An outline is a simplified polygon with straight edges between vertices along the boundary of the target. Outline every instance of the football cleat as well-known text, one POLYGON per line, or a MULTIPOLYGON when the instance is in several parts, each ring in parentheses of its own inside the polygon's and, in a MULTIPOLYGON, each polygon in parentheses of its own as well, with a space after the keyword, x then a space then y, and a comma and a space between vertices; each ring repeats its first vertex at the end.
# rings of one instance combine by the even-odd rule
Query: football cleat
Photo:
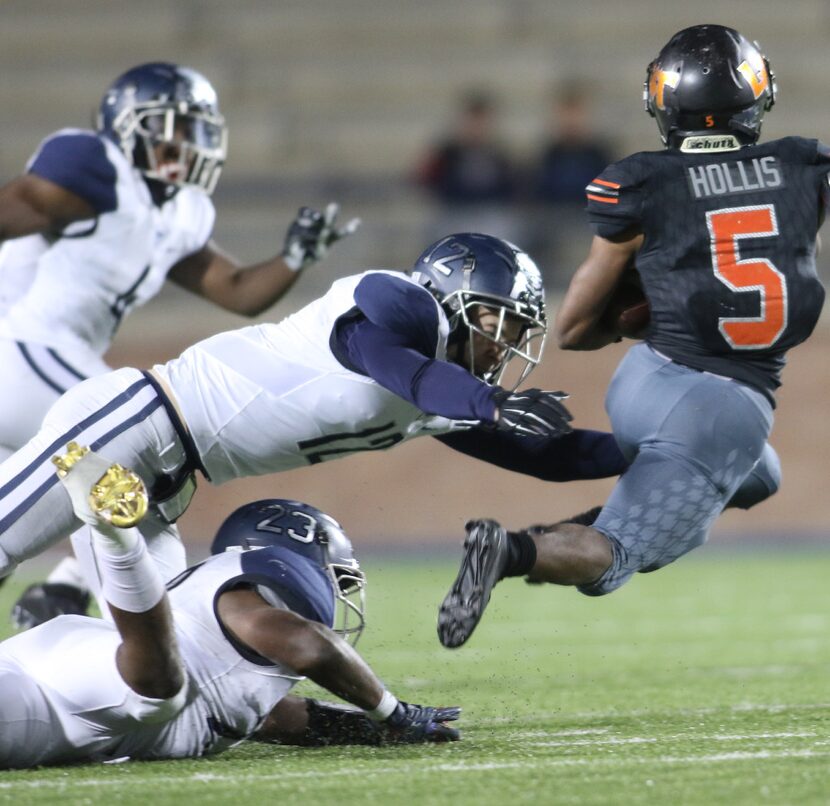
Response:
POLYGON ((88 497, 85 502, 77 498, 72 502, 79 517, 86 519, 81 509, 118 528, 132 528, 142 520, 148 509, 148 496, 142 480, 131 470, 116 463, 108 463, 106 459, 90 452, 89 448, 70 442, 66 453, 52 458, 57 474, 73 495, 73 487, 77 493, 77 484, 89 484, 88 497), (78 463, 81 474, 68 478, 78 463))
POLYGON ((33 584, 27 587, 15 604, 11 612, 11 622, 17 630, 26 630, 44 623, 58 616, 69 614, 85 615, 90 603, 90 593, 74 585, 48 582, 33 584))
POLYGON ((457 648, 467 641, 477 626, 489 601, 493 587, 501 579, 508 560, 508 540, 506 530, 494 520, 483 519, 467 522, 467 535, 464 542, 464 554, 458 575, 439 609, 437 630, 441 644, 448 648, 457 648))

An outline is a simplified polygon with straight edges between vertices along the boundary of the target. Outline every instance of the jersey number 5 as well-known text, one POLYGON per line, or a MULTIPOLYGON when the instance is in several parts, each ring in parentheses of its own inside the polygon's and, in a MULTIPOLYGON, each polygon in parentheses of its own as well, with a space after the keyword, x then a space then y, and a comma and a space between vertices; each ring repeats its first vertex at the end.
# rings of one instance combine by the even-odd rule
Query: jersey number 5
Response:
POLYGON ((724 209, 707 213, 707 222, 710 238, 713 269, 716 277, 732 291, 738 293, 756 292, 759 297, 760 315, 756 317, 720 317, 718 323, 720 332, 734 350, 753 350, 771 347, 781 336, 787 326, 787 292, 786 279, 770 260, 765 258, 739 259, 739 239, 773 237, 779 235, 774 204, 724 209))

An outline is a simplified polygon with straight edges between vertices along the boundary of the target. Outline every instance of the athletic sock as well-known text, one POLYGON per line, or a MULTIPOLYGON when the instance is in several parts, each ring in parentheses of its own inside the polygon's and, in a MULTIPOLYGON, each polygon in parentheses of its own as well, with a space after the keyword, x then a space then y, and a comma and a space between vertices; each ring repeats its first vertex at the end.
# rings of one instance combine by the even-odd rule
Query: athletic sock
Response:
POLYGON ((507 560, 501 578, 523 576, 529 573, 535 564, 537 556, 536 546, 530 534, 526 531, 507 532, 508 550, 507 560))
POLYGON ((93 544, 101 578, 102 596, 108 603, 121 610, 136 613, 146 612, 160 602, 165 593, 165 587, 157 566, 150 556, 145 543, 137 529, 118 529, 108 525, 92 526, 93 544))

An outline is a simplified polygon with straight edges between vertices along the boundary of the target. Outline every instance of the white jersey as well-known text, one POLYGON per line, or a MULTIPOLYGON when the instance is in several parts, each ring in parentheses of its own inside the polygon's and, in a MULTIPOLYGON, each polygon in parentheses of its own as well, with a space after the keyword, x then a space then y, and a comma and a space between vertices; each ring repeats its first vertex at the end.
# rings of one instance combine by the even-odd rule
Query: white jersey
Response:
POLYGON ((73 180, 81 185, 85 180, 83 173, 106 173, 106 185, 114 184, 114 208, 90 220, 73 223, 54 239, 38 234, 4 242, 0 255, 0 338, 43 345, 81 355, 88 351, 98 357, 106 351, 123 316, 158 293, 171 267, 184 257, 199 250, 208 242, 216 216, 210 197, 199 189, 183 187, 169 200, 157 207, 140 172, 131 166, 121 150, 103 136, 80 130, 63 130, 46 139, 29 164, 36 164, 45 147, 59 153, 62 143, 77 143, 79 138, 89 137, 104 147, 94 146, 95 159, 92 166, 79 166, 73 180))
POLYGON ((186 705, 171 719, 158 725, 140 718, 151 703, 128 689, 116 669, 115 654, 121 640, 115 626, 102 620, 78 616, 61 616, 0 643, 0 767, 129 757, 137 759, 194 757, 220 752, 254 733, 275 705, 301 677, 239 645, 223 630, 213 609, 218 591, 246 581, 257 585, 272 605, 285 608, 282 596, 305 616, 332 626, 335 598, 323 570, 286 549, 271 547, 245 552, 226 552, 192 568, 170 583, 170 599, 187 685, 186 705))
MULTIPOLYGON (((440 433, 451 429, 454 421, 429 415, 366 376, 345 368, 331 351, 330 340, 336 320, 355 307, 355 287, 369 272, 337 280, 327 294, 277 324, 264 324, 220 334, 193 345, 178 358, 153 369, 166 380, 173 393, 211 480, 216 484, 238 477, 267 474, 325 461, 361 451, 384 449, 419 435, 440 433)), ((435 301, 437 330, 435 359, 445 360, 449 324, 443 311, 435 301)), ((384 272, 416 285, 413 280, 396 272, 384 272)))

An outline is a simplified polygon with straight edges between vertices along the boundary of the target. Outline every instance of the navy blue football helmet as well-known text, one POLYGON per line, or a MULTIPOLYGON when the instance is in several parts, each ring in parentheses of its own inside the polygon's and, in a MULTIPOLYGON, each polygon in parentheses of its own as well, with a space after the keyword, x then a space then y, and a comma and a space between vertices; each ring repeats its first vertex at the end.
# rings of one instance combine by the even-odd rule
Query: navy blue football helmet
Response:
POLYGON ((648 66, 644 92, 645 109, 656 119, 663 142, 669 147, 691 152, 711 150, 733 150, 758 141, 764 114, 774 105, 776 92, 775 80, 768 61, 755 43, 750 42, 736 30, 718 25, 696 25, 676 33, 648 66))
POLYGON ((429 246, 420 256, 410 273, 411 277, 430 291, 445 311, 450 325, 449 344, 471 340, 474 333, 483 338, 496 341, 504 354, 498 366, 480 372, 472 365, 470 372, 490 384, 501 383, 508 364, 514 357, 523 363, 509 388, 517 388, 540 360, 547 330, 544 287, 541 273, 530 256, 508 241, 484 234, 462 233, 447 236, 429 246), (500 319, 496 334, 487 333, 480 329, 469 314, 480 306, 495 312, 500 319), (521 336, 517 341, 507 341, 502 334, 507 316, 522 323, 521 336))
POLYGON ((266 499, 247 504, 234 511, 221 525, 211 545, 211 554, 219 554, 225 551, 246 551, 272 546, 285 548, 308 559, 324 570, 332 585, 337 606, 334 630, 352 643, 356 643, 365 626, 365 577, 354 555, 351 543, 338 522, 313 506, 297 501, 281 499, 266 499))
POLYGON ((219 109, 217 95, 209 81, 194 69, 169 63, 158 62, 140 65, 129 70, 118 78, 105 93, 100 105, 97 121, 98 130, 118 145, 129 159, 146 177, 172 185, 193 185, 211 194, 216 185, 227 153, 227 127, 219 109), (156 147, 163 144, 175 145, 175 160, 159 160, 156 147))

